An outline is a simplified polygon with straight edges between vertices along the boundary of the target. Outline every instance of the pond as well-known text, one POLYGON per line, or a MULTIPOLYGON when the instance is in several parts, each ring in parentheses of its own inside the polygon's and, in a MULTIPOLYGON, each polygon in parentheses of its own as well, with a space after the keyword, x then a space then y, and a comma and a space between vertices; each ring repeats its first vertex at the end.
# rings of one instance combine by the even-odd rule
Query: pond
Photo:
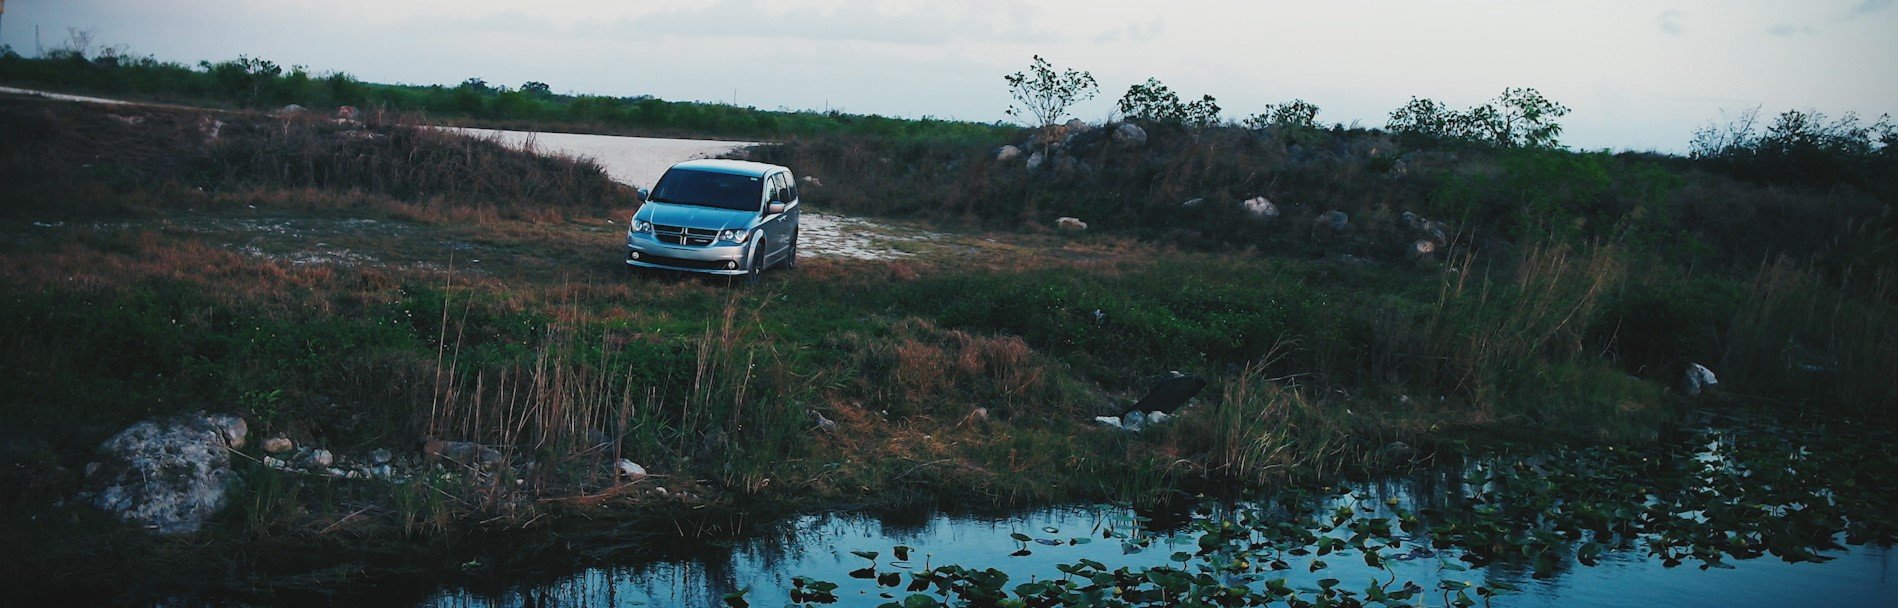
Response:
POLYGON ((1114 505, 1063 506, 1002 517, 941 514, 875 517, 857 514, 802 516, 740 543, 670 547, 677 558, 579 572, 552 582, 485 584, 482 589, 443 589, 425 606, 853 606, 961 604, 982 605, 1001 598, 1033 605, 1173 605, 1189 597, 1225 604, 1584 606, 1671 605, 1679 606, 1892 605, 1898 583, 1889 545, 1891 531, 1889 449, 1827 430, 1756 426, 1686 432, 1676 441, 1647 451, 1594 447, 1530 454, 1488 454, 1382 481, 1284 493, 1268 501, 1205 501, 1181 512, 1144 513, 1114 505))

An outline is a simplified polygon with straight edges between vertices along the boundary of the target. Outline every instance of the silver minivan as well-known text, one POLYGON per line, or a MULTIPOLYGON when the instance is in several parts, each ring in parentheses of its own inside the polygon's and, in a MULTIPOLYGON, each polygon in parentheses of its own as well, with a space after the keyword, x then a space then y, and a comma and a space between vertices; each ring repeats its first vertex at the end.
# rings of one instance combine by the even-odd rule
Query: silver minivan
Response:
POLYGON ((772 266, 795 267, 798 242, 799 195, 796 181, 788 167, 737 160, 694 160, 673 165, 650 191, 640 191, 644 202, 633 217, 628 230, 626 261, 629 268, 669 269, 731 276, 748 275, 754 278, 772 266))

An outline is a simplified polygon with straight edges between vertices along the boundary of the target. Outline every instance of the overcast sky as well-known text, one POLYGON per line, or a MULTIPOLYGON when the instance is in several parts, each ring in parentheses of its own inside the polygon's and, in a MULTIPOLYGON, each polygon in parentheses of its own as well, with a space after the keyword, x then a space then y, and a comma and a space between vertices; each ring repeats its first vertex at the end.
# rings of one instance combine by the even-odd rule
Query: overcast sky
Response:
POLYGON ((1242 118, 1274 103, 1301 97, 1322 107, 1319 120, 1375 127, 1413 94, 1466 108, 1513 86, 1533 87, 1571 108, 1562 142, 1573 147, 1682 151, 1696 127, 1747 108, 1813 108, 1835 116, 1851 110, 1869 118, 1898 111, 1898 0, 1231 0, 1033 2, 1010 0, 9 0, 0 21, 0 41, 30 55, 36 25, 46 48, 63 43, 69 26, 93 31, 96 42, 176 61, 221 60, 247 55, 385 82, 454 84, 472 76, 508 86, 543 80, 557 91, 731 102, 766 107, 1000 121, 1010 100, 1001 76, 1026 67, 1032 54, 1095 74, 1103 92, 1076 112, 1090 121, 1105 119, 1127 86, 1155 76, 1188 99, 1214 94, 1228 118, 1242 118))

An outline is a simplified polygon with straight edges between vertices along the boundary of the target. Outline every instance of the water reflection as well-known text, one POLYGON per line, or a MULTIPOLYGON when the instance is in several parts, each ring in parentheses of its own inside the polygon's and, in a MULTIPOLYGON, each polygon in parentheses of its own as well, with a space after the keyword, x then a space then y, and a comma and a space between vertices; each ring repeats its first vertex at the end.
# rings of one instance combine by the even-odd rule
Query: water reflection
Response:
MULTIPOLYGON (((1571 464, 1539 455, 1419 471, 1407 476, 1350 485, 1347 489, 1286 496, 1269 502, 1210 502, 1193 509, 1143 513, 1111 505, 1067 506, 1002 517, 912 512, 879 517, 859 514, 811 515, 790 519, 745 542, 665 547, 668 559, 618 567, 593 569, 553 582, 442 591, 424 605, 451 607, 528 606, 726 606, 728 595, 740 593, 753 606, 787 605, 794 575, 838 583, 836 606, 876 606, 907 595, 872 578, 875 574, 906 573, 951 564, 977 570, 994 568, 1008 574, 1007 590, 1026 582, 1063 578, 1057 566, 1091 559, 1114 569, 1173 565, 1176 553, 1198 550, 1199 522, 1244 519, 1256 522, 1319 531, 1328 522, 1344 522, 1320 534, 1341 539, 1413 513, 1514 507, 1481 501, 1503 489, 1482 467, 1504 467, 1533 476, 1571 464), (915 548, 903 561, 893 548, 899 545, 915 548), (853 552, 876 552, 873 562, 853 552)), ((1888 547, 1860 546, 1822 552, 1833 561, 1790 563, 1771 556, 1724 561, 1733 568, 1703 570, 1692 563, 1669 568, 1634 536, 1586 536, 1606 546, 1599 557, 1578 561, 1576 543, 1563 543, 1554 562, 1538 564, 1525 552, 1505 550, 1479 567, 1470 567, 1457 550, 1436 548, 1424 528, 1415 534, 1392 529, 1371 533, 1377 556, 1342 541, 1326 551, 1267 550, 1276 568, 1253 582, 1283 576, 1294 589, 1316 589, 1323 578, 1343 581, 1339 588, 1364 590, 1367 583, 1412 582, 1426 591, 1412 601, 1433 606, 1451 602, 1439 589, 1478 586, 1518 590, 1493 598, 1494 606, 1864 606, 1889 605, 1898 588, 1888 547)), ((1700 449, 1683 451, 1680 458, 1639 459, 1634 468, 1601 471, 1603 475, 1657 474, 1662 467, 1691 466, 1693 474, 1675 478, 1685 484, 1648 483, 1648 504, 1716 489, 1711 476, 1742 476, 1759 473, 1729 450, 1738 440, 1729 434, 1710 433, 1700 449)), ((1679 511, 1672 516, 1704 521, 1699 511, 1679 511)))

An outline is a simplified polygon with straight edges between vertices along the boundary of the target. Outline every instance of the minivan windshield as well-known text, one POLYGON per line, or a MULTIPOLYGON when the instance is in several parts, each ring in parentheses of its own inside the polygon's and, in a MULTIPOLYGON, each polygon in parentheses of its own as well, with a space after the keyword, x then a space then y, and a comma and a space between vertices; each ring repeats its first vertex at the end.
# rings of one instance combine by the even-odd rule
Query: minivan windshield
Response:
POLYGON ((648 200, 654 202, 697 205, 744 211, 758 211, 762 208, 763 184, 761 177, 674 168, 666 172, 649 195, 648 200))

